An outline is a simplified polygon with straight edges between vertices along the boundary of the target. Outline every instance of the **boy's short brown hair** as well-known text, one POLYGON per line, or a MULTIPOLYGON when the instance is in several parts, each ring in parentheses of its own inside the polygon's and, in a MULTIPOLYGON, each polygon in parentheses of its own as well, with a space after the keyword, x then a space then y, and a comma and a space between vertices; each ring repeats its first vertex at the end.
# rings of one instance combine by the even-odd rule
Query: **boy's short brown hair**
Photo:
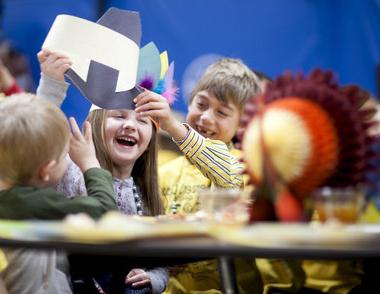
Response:
POLYGON ((51 160, 56 160, 61 156, 70 137, 70 128, 67 119, 61 110, 51 103, 32 94, 23 93, 10 96, 5 100, 0 103, 0 179, 12 184, 27 184, 41 165, 51 160))
POLYGON ((220 101, 226 103, 231 102, 241 110, 243 109, 246 101, 253 96, 258 94, 261 92, 260 85, 260 81, 253 71, 248 68, 241 60, 230 58, 222 58, 209 66, 204 73, 192 91, 190 97, 189 102, 191 103, 195 96, 201 91, 207 91, 215 96, 220 101))

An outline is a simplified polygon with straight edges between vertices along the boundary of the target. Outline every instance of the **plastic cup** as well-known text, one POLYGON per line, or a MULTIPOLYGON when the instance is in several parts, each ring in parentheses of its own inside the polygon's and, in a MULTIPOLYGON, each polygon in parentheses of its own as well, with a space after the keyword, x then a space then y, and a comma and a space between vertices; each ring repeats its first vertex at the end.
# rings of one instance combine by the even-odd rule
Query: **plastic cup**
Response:
POLYGON ((363 211, 365 202, 365 194, 364 190, 357 188, 333 188, 325 187, 315 192, 314 195, 315 207, 318 220, 322 222, 356 223, 359 219, 363 211))
POLYGON ((243 191, 231 189, 227 189, 217 188, 219 189, 207 190, 203 190, 199 191, 200 210, 205 214, 205 219, 211 222, 221 224, 246 224, 249 218, 248 210, 248 206, 250 202, 249 197, 249 193, 243 191))

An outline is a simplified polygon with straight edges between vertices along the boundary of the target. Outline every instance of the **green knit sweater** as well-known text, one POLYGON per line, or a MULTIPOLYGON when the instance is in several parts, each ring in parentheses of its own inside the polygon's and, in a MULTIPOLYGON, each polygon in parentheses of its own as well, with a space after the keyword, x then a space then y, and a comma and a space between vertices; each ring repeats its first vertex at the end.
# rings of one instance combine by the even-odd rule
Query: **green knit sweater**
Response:
POLYGON ((21 220, 26 219, 53 220, 62 219, 68 214, 73 214, 82 212, 87 214, 94 218, 98 218, 108 211, 117 209, 114 197, 114 192, 112 184, 112 176, 108 171, 98 168, 91 168, 84 173, 84 177, 87 190, 89 197, 80 197, 68 198, 63 194, 56 191, 52 188, 39 188, 28 186, 16 186, 9 189, 0 191, 0 218, 7 219, 21 220))

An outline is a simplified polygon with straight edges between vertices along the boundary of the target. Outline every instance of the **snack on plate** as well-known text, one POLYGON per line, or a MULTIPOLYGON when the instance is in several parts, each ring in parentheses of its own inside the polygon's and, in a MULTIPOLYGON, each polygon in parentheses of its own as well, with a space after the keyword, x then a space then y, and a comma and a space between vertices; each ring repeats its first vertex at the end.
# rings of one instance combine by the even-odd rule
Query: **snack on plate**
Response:
POLYGON ((85 213, 80 213, 76 214, 71 214, 65 217, 64 221, 63 219, 64 225, 75 227, 86 228, 95 228, 96 226, 97 225, 95 220, 85 213))

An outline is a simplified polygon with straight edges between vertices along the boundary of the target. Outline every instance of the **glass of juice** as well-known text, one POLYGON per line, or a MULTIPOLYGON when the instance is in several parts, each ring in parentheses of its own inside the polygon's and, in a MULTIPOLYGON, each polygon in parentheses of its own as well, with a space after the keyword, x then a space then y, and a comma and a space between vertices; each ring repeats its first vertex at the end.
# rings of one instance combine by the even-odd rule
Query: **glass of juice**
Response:
POLYGON ((348 188, 337 188, 325 187, 316 191, 313 196, 315 205, 316 217, 319 221, 324 222, 356 223, 360 217, 364 209, 365 203, 365 193, 364 189, 350 187, 348 188))
POLYGON ((205 217, 208 221, 221 224, 241 225, 247 222, 249 217, 248 213, 248 209, 250 202, 249 195, 250 194, 244 191, 229 189, 218 188, 216 189, 204 190, 200 190, 198 195, 199 195, 200 208, 203 213, 205 213, 205 217))

